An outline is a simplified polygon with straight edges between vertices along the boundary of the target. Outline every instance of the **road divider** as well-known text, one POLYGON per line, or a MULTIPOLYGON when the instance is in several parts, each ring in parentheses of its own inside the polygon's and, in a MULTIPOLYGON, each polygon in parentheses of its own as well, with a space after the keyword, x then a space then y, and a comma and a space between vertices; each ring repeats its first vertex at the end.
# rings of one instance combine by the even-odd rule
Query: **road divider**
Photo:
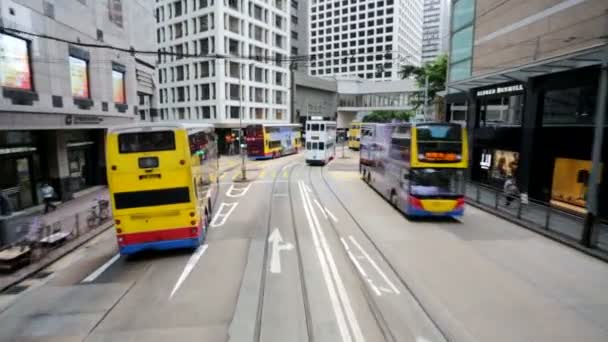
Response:
POLYGON ((81 281, 81 283, 89 283, 94 281, 113 264, 120 258, 120 253, 115 254, 112 258, 102 265, 88 276, 81 281))
POLYGON ((201 256, 204 254, 209 245, 205 244, 199 247, 192 255, 188 261, 176 283, 173 288, 168 298, 171 299, 191 272, 192 270, 198 262, 201 256))
POLYGON ((211 227, 216 228, 223 226, 228 218, 237 206, 239 202, 229 203, 222 202, 210 224, 211 227))
POLYGON ((229 197, 233 198, 240 197, 244 196, 250 188, 252 184, 249 184, 243 188, 239 188, 235 187, 235 184, 231 184, 230 188, 226 191, 226 196, 229 197))

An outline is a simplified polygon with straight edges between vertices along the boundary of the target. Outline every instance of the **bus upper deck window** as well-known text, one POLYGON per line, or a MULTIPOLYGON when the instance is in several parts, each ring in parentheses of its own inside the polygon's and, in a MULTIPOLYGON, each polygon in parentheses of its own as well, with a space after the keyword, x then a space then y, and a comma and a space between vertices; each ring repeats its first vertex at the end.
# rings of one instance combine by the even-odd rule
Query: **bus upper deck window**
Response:
POLYGON ((314 150, 318 149, 318 145, 317 142, 313 142, 312 145, 312 149, 314 150))
POLYGON ((319 124, 311 124, 311 131, 319 131, 319 124))
POLYGON ((320 131, 325 131, 325 126, 326 125, 322 124, 320 126, 320 131))
POLYGON ((319 142, 319 150, 324 150, 324 143, 323 142, 319 142))
POLYGON ((306 142, 306 147, 309 151, 312 147, 311 142, 306 142))
POLYGON ((155 151, 175 150, 175 137, 173 131, 153 131, 151 132, 144 132, 122 133, 118 135, 119 149, 119 153, 131 153, 155 151))

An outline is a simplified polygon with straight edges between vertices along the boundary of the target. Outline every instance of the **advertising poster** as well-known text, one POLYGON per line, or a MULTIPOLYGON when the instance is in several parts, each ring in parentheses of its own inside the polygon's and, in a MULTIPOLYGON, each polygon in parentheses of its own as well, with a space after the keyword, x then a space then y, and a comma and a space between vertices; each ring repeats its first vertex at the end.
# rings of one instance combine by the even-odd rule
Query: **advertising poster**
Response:
POLYGON ((113 70, 112 72, 113 94, 113 100, 115 103, 119 103, 123 104, 127 101, 125 101, 124 80, 124 73, 117 71, 113 70))
POLYGON ((71 89, 72 96, 76 98, 89 98, 89 88, 87 68, 87 61, 70 56, 69 58, 71 89))
POLYGON ((0 85, 4 87, 28 90, 32 90, 31 77, 27 43, 25 40, 14 37, 8 35, 0 34, 0 85))

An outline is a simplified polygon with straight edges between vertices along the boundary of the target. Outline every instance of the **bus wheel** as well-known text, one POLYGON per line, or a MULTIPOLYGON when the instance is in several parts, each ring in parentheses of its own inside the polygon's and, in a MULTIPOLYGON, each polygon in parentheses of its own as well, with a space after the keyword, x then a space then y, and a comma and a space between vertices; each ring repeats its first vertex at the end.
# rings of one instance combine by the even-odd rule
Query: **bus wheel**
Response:
POLYGON ((392 190, 391 193, 390 198, 390 202, 393 207, 398 208, 398 198, 394 190, 392 190))

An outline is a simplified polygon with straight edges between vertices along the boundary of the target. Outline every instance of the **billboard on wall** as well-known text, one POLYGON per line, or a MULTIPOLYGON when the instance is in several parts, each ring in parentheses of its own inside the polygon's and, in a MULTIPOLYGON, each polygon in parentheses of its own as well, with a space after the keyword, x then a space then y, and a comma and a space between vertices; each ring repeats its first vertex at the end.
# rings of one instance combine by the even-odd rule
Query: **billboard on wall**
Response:
POLYGON ((31 73, 27 41, 10 35, 0 34, 0 86, 5 87, 26 90, 32 90, 31 73))
POLYGON ((89 85, 87 67, 87 61, 77 58, 70 56, 69 59, 71 90, 72 96, 78 98, 89 98, 89 85))
POLYGON ((124 77, 124 73, 112 69, 113 96, 113 100, 115 103, 119 103, 123 104, 126 103, 125 98, 124 77))

